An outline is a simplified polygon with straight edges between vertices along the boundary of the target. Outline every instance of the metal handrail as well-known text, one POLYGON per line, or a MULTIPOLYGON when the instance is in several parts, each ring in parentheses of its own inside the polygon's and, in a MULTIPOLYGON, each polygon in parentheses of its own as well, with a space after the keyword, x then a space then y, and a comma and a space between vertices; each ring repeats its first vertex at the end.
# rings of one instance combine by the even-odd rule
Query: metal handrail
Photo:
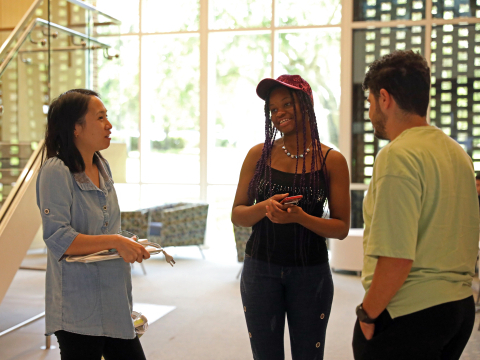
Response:
POLYGON ((51 28, 70 34, 71 36, 75 36, 81 38, 81 39, 90 41, 102 46, 103 47, 110 48, 110 45, 102 42, 96 39, 84 34, 79 32, 57 24, 55 23, 49 22, 43 19, 39 18, 36 19, 38 25, 49 27, 49 23, 51 28))
POLYGON ((27 24, 28 20, 38 7, 41 3, 44 0, 35 0, 19 22, 14 29, 10 34, 6 41, 0 47, 0 62, 3 57, 4 53, 20 34, 20 30, 24 28, 27 24))
MULTIPOLYGON (((21 34, 21 30, 27 25, 28 21, 40 5, 44 0, 35 0, 5 41, 0 47, 0 64, 5 54, 10 46, 21 34)), ((121 21, 99 10, 95 7, 78 0, 67 0, 68 2, 81 7, 86 10, 95 12, 111 20, 114 24, 119 25, 121 24, 121 21)))
POLYGON ((75 36, 96 44, 102 48, 110 48, 111 46, 107 44, 89 36, 54 23, 49 22, 39 18, 35 18, 37 19, 33 19, 18 39, 16 43, 7 55, 3 62, 0 65, 0 77, 1 77, 6 68, 15 55, 17 54, 20 48, 31 33, 37 25, 44 26, 50 26, 50 27, 68 34, 72 36, 75 36))
POLYGON ((17 52, 29 35, 32 32, 36 25, 36 19, 33 19, 18 39, 16 43, 0 64, 0 77, 1 77, 6 68, 17 52))
POLYGON ((111 20, 114 24, 119 25, 121 24, 121 21, 105 13, 93 6, 78 0, 66 0, 71 3, 79 6, 85 9, 86 10, 93 11, 111 20))
MULTIPOLYGON (((80 46, 71 46, 54 48, 50 48, 50 49, 50 51, 55 52, 64 51, 68 51, 85 50, 83 51, 90 50, 94 50, 103 49, 101 48, 103 47, 94 45, 89 47, 85 46, 86 47, 80 46)), ((31 49, 19 50, 18 53, 21 54, 27 53, 48 52, 49 50, 49 49, 43 48, 39 48, 35 49, 31 49)))
POLYGON ((25 181, 29 179, 37 169, 33 166, 42 155, 44 146, 44 140, 41 140, 38 144, 37 149, 33 152, 31 156, 11 191, 9 193, 4 203, 0 209, 0 224, 8 211, 19 190, 25 181))

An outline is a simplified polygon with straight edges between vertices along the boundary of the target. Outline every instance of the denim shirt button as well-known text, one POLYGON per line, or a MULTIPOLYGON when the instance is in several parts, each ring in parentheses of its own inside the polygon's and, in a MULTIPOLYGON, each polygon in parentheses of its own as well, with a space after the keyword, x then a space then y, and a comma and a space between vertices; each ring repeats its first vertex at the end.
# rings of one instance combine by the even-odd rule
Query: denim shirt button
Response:
POLYGON ((50 210, 49 209, 45 209, 44 212, 44 213, 48 215, 50 212, 50 210))
POLYGON ((107 206, 103 206, 103 210, 107 211, 105 210, 107 210, 107 206))

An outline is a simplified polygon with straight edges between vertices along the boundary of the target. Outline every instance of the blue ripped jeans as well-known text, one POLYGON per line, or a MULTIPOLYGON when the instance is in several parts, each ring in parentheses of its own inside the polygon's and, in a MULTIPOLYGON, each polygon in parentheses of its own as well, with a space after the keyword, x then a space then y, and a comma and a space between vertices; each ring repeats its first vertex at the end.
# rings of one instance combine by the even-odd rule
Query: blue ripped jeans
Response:
POLYGON ((254 360, 281 360, 285 359, 284 344, 285 316, 287 316, 289 329, 292 356, 292 360, 323 360, 326 330, 333 299, 333 284, 331 272, 328 263, 312 266, 287 267, 268 263, 246 256, 241 281, 241 294, 254 360))

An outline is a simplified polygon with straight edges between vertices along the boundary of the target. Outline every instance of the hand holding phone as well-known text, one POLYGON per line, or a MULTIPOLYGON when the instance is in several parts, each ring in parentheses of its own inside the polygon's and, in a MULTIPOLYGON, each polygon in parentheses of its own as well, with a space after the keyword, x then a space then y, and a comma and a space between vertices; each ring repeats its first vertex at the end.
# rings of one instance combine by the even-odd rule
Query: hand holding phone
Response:
POLYGON ((303 195, 296 195, 298 196, 294 196, 286 197, 286 198, 282 200, 281 204, 286 205, 297 205, 299 201, 303 198, 303 195))

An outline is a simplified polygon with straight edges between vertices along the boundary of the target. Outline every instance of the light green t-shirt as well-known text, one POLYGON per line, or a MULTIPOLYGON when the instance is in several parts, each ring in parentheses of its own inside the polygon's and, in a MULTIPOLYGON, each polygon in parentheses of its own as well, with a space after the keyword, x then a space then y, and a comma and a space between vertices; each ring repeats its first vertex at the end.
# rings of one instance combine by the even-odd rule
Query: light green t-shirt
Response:
POLYGON ((379 152, 374 167, 373 174, 363 206, 365 226, 364 237, 364 264, 362 274, 363 287, 368 292, 379 256, 408 259, 413 260, 413 266, 407 279, 386 308, 392 318, 408 314, 444 303, 464 299, 472 295, 471 285, 479 243, 479 209, 473 165, 469 156, 455 141, 434 126, 422 126, 406 130, 379 152))

